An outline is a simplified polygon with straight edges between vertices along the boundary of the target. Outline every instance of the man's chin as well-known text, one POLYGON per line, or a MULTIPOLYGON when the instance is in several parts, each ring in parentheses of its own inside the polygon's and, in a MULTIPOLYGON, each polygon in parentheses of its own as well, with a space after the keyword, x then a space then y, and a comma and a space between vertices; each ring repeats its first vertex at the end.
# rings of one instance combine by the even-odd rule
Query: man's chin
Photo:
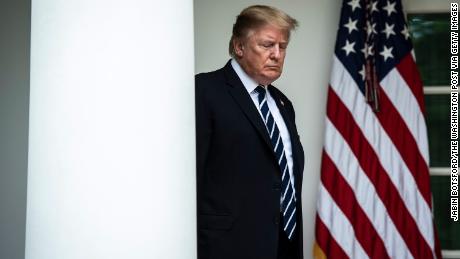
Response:
POLYGON ((271 84, 272 83, 282 75, 280 74, 276 75, 264 76, 259 80, 258 80, 260 84, 267 85, 271 84))
POLYGON ((273 82, 278 79, 281 75, 281 73, 269 73, 271 74, 264 75, 264 76, 263 80, 265 85, 271 84, 273 82))

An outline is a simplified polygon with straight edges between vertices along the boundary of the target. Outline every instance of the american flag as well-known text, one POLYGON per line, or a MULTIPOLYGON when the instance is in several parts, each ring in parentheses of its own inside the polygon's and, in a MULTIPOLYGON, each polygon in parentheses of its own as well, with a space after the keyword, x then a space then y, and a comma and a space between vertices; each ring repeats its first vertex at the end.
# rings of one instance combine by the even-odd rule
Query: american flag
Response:
POLYGON ((315 258, 354 258, 441 258, 432 215, 432 203, 429 173, 429 158, 422 83, 414 60, 413 49, 400 0, 373 1, 369 0, 344 0, 342 8, 328 92, 326 128, 321 170, 321 180, 318 194, 314 251, 315 258))

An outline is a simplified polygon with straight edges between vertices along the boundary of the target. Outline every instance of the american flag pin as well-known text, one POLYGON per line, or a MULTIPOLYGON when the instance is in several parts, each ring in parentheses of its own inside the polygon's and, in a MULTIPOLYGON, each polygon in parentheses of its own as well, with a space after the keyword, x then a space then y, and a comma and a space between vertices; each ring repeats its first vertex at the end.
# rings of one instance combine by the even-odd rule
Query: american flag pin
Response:
POLYGON ((284 103, 281 99, 280 101, 281 105, 285 106, 284 105, 284 103))

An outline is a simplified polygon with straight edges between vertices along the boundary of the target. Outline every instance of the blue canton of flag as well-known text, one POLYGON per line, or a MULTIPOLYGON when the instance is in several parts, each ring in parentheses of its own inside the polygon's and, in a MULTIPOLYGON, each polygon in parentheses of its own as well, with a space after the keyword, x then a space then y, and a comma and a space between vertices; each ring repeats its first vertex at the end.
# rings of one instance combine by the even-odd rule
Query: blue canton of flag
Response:
MULTIPOLYGON (((384 78, 386 74, 396 66, 402 58, 406 56, 412 49, 412 45, 409 39, 409 32, 404 18, 400 1, 393 2, 389 1, 365 1, 353 0, 346 3, 343 8, 338 33, 335 49, 335 54, 344 65, 359 87, 362 93, 366 95, 366 81, 367 83, 368 91, 372 91, 372 87, 376 88, 375 84, 384 78), (373 77, 374 75, 375 68, 376 82, 373 77)), ((372 94, 368 92, 367 96, 372 94)))

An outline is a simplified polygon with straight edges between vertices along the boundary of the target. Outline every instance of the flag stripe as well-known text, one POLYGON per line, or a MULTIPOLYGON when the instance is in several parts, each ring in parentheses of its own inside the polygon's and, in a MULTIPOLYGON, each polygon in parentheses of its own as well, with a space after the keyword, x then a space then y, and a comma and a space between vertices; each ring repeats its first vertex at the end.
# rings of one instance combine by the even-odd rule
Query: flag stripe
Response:
MULTIPOLYGON (((420 249, 429 251, 429 246, 424 240, 423 235, 420 230, 411 213, 407 208, 396 187, 388 176, 387 172, 383 169, 375 152, 366 140, 362 132, 356 124, 351 114, 338 97, 334 91, 330 89, 328 98, 329 102, 327 112, 328 118, 332 123, 331 128, 335 126, 340 133, 346 140, 351 149, 363 170, 376 189, 379 197, 384 204, 389 215, 398 230, 401 234, 412 253, 415 253, 420 249)), ((325 130, 327 135, 325 149, 332 145, 331 149, 337 150, 339 146, 339 140, 328 137, 337 135, 328 125, 325 130), (332 143, 328 145, 328 140, 332 143)), ((344 155, 338 155, 338 159, 345 159, 344 155)), ((376 209, 371 207, 370 211, 376 209)), ((389 251, 390 256, 394 254, 389 251)), ((415 259, 419 257, 414 254, 415 259)), ((379 202, 376 199, 374 203, 379 202)), ((369 194, 361 194, 366 196, 369 194)), ((389 235, 393 234, 385 232, 389 235)), ((420 201, 424 204, 423 200, 420 201)), ((424 222, 423 224, 429 224, 424 222)))
MULTIPOLYGON (((326 132, 329 137, 326 140, 325 149, 338 169, 342 174, 355 193, 359 203, 376 230, 380 235, 385 244, 388 254, 395 258, 414 258, 407 251, 417 251, 417 244, 411 243, 411 237, 400 235, 400 229, 404 228, 404 224, 397 224, 401 221, 395 221, 394 216, 400 216, 396 219, 411 221, 411 217, 404 213, 398 214, 398 212, 392 208, 387 208, 380 198, 375 187, 366 174, 359 165, 359 160, 354 155, 340 134, 333 125, 327 123, 326 132), (330 147, 330 143, 334 143, 334 147, 330 147)), ((362 149, 361 154, 366 155, 366 150, 362 149)), ((417 235, 417 231, 413 234, 417 235)))
MULTIPOLYGON (((430 207, 418 189, 413 187, 417 185, 413 177, 412 173, 402 159, 399 152, 382 127, 379 121, 369 106, 365 101, 363 96, 357 87, 345 87, 348 86, 353 86, 354 82, 337 58, 333 64, 333 73, 330 85, 345 106, 346 110, 350 111, 354 121, 361 130, 367 141, 375 152, 382 166, 387 173, 414 219, 417 221, 417 225, 421 227, 423 235, 431 247, 434 247, 433 236, 433 228, 430 207), (408 190, 414 190, 409 192, 408 190)), ((429 182, 429 177, 425 179, 429 182)))
POLYGON ((323 152, 322 166, 323 172, 321 179, 323 184, 337 204, 351 223, 354 229, 357 238, 370 258, 377 258, 381 259, 390 258, 387 253, 386 249, 382 240, 372 225, 367 216, 360 206, 351 187, 350 187, 329 157, 326 152, 323 152))
POLYGON ((317 243, 321 250, 326 256, 326 258, 334 259, 333 258, 347 259, 349 258, 338 243, 335 240, 330 233, 326 226, 322 221, 318 215, 316 215, 316 222, 315 231, 317 239, 317 243))
POLYGON ((322 184, 320 184, 319 189, 319 199, 322 203, 322 205, 318 211, 318 215, 336 241, 342 248, 349 258, 356 258, 360 259, 368 258, 367 254, 364 251, 360 243, 356 240, 352 225, 350 223, 341 210, 337 206, 334 201, 329 194, 322 184))
POLYGON ((399 73, 406 83, 415 97, 417 101, 419 108, 424 115, 426 113, 425 110, 424 98, 422 81, 419 72, 416 67, 414 59, 412 55, 406 55, 400 62, 396 67, 399 73))
MULTIPOLYGON (((391 70, 388 74, 381 82, 382 89, 390 100, 402 118, 414 139, 415 143, 414 143, 424 160, 424 165, 427 166, 429 159, 426 125, 423 112, 420 110, 418 101, 411 90, 397 70, 391 70)), ((385 113, 390 111, 382 108, 382 112, 385 113)))
POLYGON ((419 152, 418 146, 406 124, 406 123, 393 105, 384 91, 382 91, 380 95, 380 100, 381 106, 384 111, 376 113, 376 116, 384 129, 399 152, 403 160, 411 173, 420 192, 427 204, 431 205, 431 195, 429 183, 429 176, 427 163, 419 152))

